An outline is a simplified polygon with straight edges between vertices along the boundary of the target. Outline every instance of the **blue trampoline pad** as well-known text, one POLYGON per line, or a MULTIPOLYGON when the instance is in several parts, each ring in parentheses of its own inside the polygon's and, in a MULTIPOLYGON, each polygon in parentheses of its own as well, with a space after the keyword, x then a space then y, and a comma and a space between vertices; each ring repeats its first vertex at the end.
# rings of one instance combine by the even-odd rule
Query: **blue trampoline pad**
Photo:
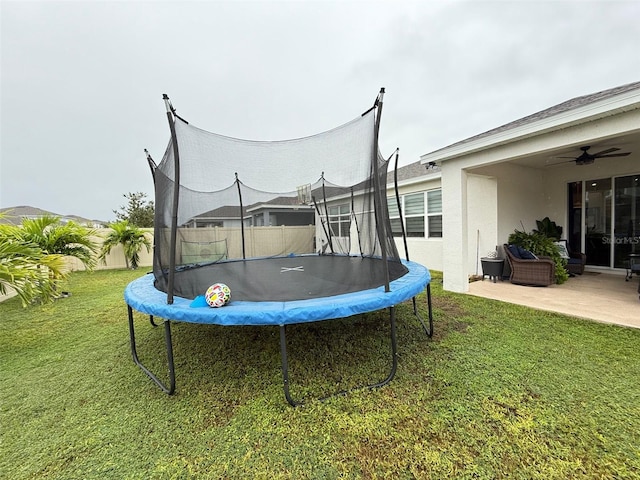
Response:
MULTIPOLYGON (((326 295, 319 294, 312 298, 288 301, 258 301, 234 300, 234 287, 231 288, 231 302, 223 307, 191 306, 198 303, 189 298, 174 296, 174 304, 167 304, 167 294, 154 286, 154 275, 148 274, 132 282, 125 289, 124 296, 126 303, 138 312, 175 321, 195 323, 226 325, 283 325, 341 318, 391 307, 414 297, 424 290, 431 280, 430 273, 426 267, 414 262, 403 260, 402 264, 406 267, 406 273, 390 282, 390 291, 386 293, 383 285, 342 294, 326 295)), ((243 280, 250 283, 253 278, 247 277, 243 280)), ((347 262, 354 257, 344 257, 347 262)), ((228 283, 219 278, 219 282, 228 283)), ((274 286, 279 284, 274 281, 274 286)))

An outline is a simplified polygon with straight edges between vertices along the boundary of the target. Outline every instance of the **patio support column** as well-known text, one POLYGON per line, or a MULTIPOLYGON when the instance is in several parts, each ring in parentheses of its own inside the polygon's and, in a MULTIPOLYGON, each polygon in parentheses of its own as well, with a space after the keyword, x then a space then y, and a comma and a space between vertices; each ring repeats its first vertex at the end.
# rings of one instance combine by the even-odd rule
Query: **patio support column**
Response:
POLYGON ((443 238, 447 240, 443 242, 443 286, 445 290, 457 292, 465 292, 469 291, 468 276, 468 253, 469 237, 467 215, 467 172, 460 168, 460 164, 454 161, 442 162, 442 178, 443 226, 443 238))
POLYGON ((482 274, 482 268, 480 258, 485 257, 490 251, 495 251, 497 246, 505 242, 507 237, 501 241, 498 232, 498 181, 496 177, 467 173, 467 196, 469 200, 467 206, 468 256, 469 263, 468 274, 482 274))

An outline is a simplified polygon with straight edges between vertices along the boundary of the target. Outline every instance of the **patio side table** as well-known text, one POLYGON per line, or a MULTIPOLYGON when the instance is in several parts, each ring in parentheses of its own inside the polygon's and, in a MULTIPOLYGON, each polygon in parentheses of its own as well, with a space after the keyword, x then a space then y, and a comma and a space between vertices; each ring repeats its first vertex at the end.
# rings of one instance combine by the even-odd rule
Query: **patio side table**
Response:
POLYGON ((502 278, 504 266, 504 259, 500 258, 496 258, 482 257, 481 261, 483 273, 483 281, 485 276, 489 276, 490 280, 491 280, 495 283, 497 278, 503 279, 502 278))

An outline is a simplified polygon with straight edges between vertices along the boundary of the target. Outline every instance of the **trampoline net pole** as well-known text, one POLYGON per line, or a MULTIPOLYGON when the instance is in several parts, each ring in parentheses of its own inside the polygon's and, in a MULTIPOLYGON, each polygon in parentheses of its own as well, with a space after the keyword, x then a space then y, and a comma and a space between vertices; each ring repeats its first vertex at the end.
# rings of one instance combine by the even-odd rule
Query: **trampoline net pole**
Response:
POLYGON ((372 157, 371 159, 373 167, 374 185, 374 204, 376 228, 377 235, 381 250, 381 256, 385 267, 385 292, 390 292, 390 285, 388 267, 387 246, 386 223, 384 219, 382 208, 384 204, 381 197, 382 196, 378 164, 379 140, 379 129, 383 103, 383 98, 385 91, 384 86, 380 91, 379 95, 376 101, 377 105, 376 119, 374 129, 374 144, 372 150, 372 157))
POLYGON ((173 147, 174 161, 173 198, 170 237, 169 268, 167 290, 167 303, 172 305, 174 292, 173 292, 176 264, 177 223, 178 210, 180 186, 180 167, 179 152, 176 132, 175 127, 175 120, 173 117, 173 109, 169 101, 169 97, 165 94, 163 96, 167 111, 167 117, 170 128, 173 147))
POLYGON ((241 183, 238 178, 238 174, 236 171, 235 176, 236 180, 235 181, 237 186, 239 201, 239 217, 241 230, 242 254, 242 258, 246 260, 245 243, 244 218, 243 209, 244 211, 241 189, 241 183))
POLYGON ((397 148, 394 169, 394 188, 398 211, 401 229, 404 247, 405 249, 405 256, 406 260, 410 260, 406 232, 403 218, 402 209, 402 205, 401 198, 399 193, 397 173, 398 166, 399 152, 397 148))
POLYGON ((323 203, 325 212, 325 217, 327 222, 328 228, 327 235, 327 239, 331 253, 335 253, 333 246, 332 237, 333 232, 332 232, 330 219, 329 218, 329 213, 327 203, 324 172, 323 171, 321 175, 322 183, 323 203))

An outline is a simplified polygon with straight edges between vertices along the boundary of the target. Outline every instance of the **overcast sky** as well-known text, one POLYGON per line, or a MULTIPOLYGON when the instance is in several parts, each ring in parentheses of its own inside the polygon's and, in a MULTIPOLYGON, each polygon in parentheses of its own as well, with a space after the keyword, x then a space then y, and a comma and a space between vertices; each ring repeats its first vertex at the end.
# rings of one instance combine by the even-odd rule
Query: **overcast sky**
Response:
POLYGON ((179 115, 200 128, 228 136, 256 140, 280 140, 311 135, 345 123, 371 107, 381 87, 386 87, 380 137, 382 153, 388 156, 398 146, 402 165, 418 161, 421 155, 581 95, 640 80, 640 1, 506 2, 307 1, 159 2, 108 1, 40 2, 1 2, 1 122, 0 207, 30 205, 65 215, 70 214, 107 221, 116 219, 112 211, 125 204, 124 193, 143 191, 153 200, 153 184, 143 151, 146 147, 159 163, 170 135, 161 94, 168 93, 179 115))

